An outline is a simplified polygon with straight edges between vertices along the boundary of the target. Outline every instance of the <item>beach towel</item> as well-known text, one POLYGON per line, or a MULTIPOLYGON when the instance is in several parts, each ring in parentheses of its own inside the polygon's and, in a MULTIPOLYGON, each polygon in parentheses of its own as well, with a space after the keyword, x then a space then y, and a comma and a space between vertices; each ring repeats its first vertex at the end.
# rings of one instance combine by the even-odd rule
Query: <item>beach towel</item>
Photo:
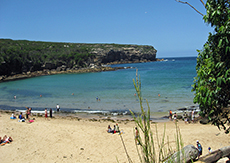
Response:
POLYGON ((10 117, 10 119, 16 119, 16 117, 10 117))
POLYGON ((28 121, 31 123, 35 121, 33 120, 28 121))

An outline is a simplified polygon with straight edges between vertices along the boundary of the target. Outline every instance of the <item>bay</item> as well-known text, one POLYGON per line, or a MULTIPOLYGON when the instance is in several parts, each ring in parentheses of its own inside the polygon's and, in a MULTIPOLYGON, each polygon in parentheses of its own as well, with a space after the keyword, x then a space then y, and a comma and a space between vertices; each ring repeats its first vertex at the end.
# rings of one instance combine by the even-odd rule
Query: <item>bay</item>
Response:
MULTIPOLYGON (((164 61, 141 63, 124 64, 116 65, 111 65, 111 67, 133 67, 128 69, 123 69, 115 71, 111 71, 92 73, 70 74, 63 74, 37 77, 14 81, 0 83, 0 109, 25 109, 25 106, 34 108, 32 110, 44 110, 44 108, 55 108, 58 103, 63 111, 71 111, 82 112, 80 111, 94 112, 119 111, 124 113, 130 109, 135 112, 140 112, 140 106, 137 96, 133 96, 136 92, 132 80, 136 78, 136 69, 138 69, 138 74, 140 76, 142 87, 142 94, 143 98, 148 100, 152 113, 159 112, 168 112, 168 110, 176 110, 180 108, 194 106, 193 101, 193 92, 191 92, 193 82, 193 78, 196 76, 196 72, 195 68, 196 64, 196 57, 186 57, 182 58, 165 58, 164 61), (17 99, 13 99, 15 95, 17 99)), ((144 100, 144 107, 146 110, 147 106, 144 100)))

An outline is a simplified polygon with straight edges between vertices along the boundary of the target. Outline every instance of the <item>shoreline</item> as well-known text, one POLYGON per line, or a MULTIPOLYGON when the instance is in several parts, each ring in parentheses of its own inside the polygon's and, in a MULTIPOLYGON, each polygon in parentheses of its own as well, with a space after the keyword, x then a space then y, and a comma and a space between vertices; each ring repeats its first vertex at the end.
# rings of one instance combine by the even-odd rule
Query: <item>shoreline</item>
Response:
POLYGON ((24 79, 41 76, 52 75, 60 74, 77 73, 89 73, 94 72, 111 71, 115 71, 121 69, 129 69, 133 67, 109 67, 109 65, 121 64, 134 63, 152 62, 160 61, 164 61, 164 59, 158 59, 157 57, 155 61, 146 61, 148 60, 140 61, 130 61, 124 62, 126 61, 121 62, 117 62, 117 61, 109 63, 106 64, 106 65, 94 67, 95 68, 90 67, 75 69, 70 69, 61 71, 45 69, 31 72, 24 72, 20 74, 16 74, 9 76, 0 76, 0 83, 3 82, 13 81, 18 80, 24 79))
MULTIPOLYGON (((65 112, 61 111, 59 112, 52 110, 52 115, 55 120, 55 118, 62 119, 68 118, 73 119, 80 119, 98 121, 102 120, 113 121, 133 121, 133 116, 130 114, 124 114, 126 115, 118 114, 108 114, 96 113, 78 112, 65 112)), ((153 116, 150 117, 152 123, 159 122, 167 122, 169 121, 168 117, 165 113, 161 112, 157 114, 153 113, 151 113, 155 115, 153 116)), ((25 118, 25 113, 26 109, 22 110, 9 110, 1 109, 0 107, 0 113, 1 113, 10 114, 8 115, 14 114, 17 118, 19 115, 21 111, 25 118)), ((37 111, 39 110, 33 110, 32 108, 32 117, 44 117, 45 115, 45 111, 43 110, 37 111)), ((50 112, 48 108, 48 117, 50 117, 50 112)), ((136 114, 135 115, 136 117, 136 114)))
MULTIPOLYGON (((122 138, 124 142, 128 153, 133 162, 139 162, 137 151, 135 145, 135 138, 134 134, 135 122, 123 120, 123 121, 98 120, 90 119, 82 119, 70 117, 58 117, 46 120, 45 117, 35 117, 34 123, 20 122, 16 119, 10 119, 11 113, 0 113, 0 122, 2 125, 0 132, 1 137, 5 135, 13 137, 13 142, 0 147, 1 149, 0 157, 2 162, 44 162, 51 163, 55 162, 59 163, 64 162, 99 162, 103 163, 112 162, 128 162, 122 142, 119 134, 106 133, 107 125, 114 125, 118 122, 119 128, 123 131, 122 138)), ((202 125, 198 123, 190 124, 186 124, 182 121, 178 121, 178 127, 179 127, 184 146, 193 145, 196 147, 196 140, 199 140, 203 147, 203 156, 208 154, 208 147, 211 147, 213 151, 226 146, 230 146, 229 136, 215 126, 209 124, 205 125, 202 125)), ((176 150, 176 146, 172 143, 175 142, 176 127, 174 121, 167 121, 169 122, 150 123, 153 134, 157 153, 157 135, 159 136, 160 140, 164 134, 164 129, 168 141, 169 141, 173 151, 176 150), (157 124, 157 134, 155 131, 157 124)))

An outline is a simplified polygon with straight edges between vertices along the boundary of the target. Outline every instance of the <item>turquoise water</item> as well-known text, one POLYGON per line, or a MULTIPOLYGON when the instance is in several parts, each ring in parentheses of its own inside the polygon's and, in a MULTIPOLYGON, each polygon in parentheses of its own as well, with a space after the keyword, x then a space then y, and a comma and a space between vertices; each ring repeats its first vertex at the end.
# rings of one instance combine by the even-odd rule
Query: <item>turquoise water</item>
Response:
MULTIPOLYGON (((5 109, 25 109, 25 106, 31 107, 35 110, 44 110, 44 108, 55 108, 58 103, 63 111, 85 111, 125 111, 130 109, 135 112, 139 112, 140 108, 138 100, 136 96, 134 96, 135 91, 132 80, 136 78, 136 68, 141 78, 143 98, 148 100, 152 112, 165 112, 169 110, 174 110, 193 105, 193 94, 191 91, 193 79, 196 75, 195 67, 196 65, 196 60, 195 56, 190 58, 171 58, 164 61, 158 62, 138 63, 132 64, 112 65, 112 67, 116 67, 120 66, 125 67, 134 67, 131 69, 125 69, 114 71, 92 73, 72 74, 64 74, 47 76, 43 76, 15 81, 0 83, 0 108, 5 109), (100 98, 97 102, 96 98, 100 98), (17 98, 13 99, 15 95, 17 98)), ((143 108, 147 108, 146 103, 143 108)))

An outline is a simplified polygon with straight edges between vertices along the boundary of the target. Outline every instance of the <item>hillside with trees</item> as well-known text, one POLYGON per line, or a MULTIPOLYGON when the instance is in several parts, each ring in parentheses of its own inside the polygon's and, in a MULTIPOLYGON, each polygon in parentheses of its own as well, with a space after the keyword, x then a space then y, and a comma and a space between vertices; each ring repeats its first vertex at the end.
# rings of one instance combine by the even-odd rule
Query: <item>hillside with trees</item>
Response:
POLYGON ((153 46, 133 45, 109 44, 95 44, 73 43, 42 42, 40 41, 15 40, 7 39, 0 39, 0 76, 12 76, 12 75, 38 71, 48 70, 61 71, 70 69, 74 70, 88 67, 93 65, 100 66, 106 64, 118 63, 139 62, 156 61, 156 51, 153 46))

